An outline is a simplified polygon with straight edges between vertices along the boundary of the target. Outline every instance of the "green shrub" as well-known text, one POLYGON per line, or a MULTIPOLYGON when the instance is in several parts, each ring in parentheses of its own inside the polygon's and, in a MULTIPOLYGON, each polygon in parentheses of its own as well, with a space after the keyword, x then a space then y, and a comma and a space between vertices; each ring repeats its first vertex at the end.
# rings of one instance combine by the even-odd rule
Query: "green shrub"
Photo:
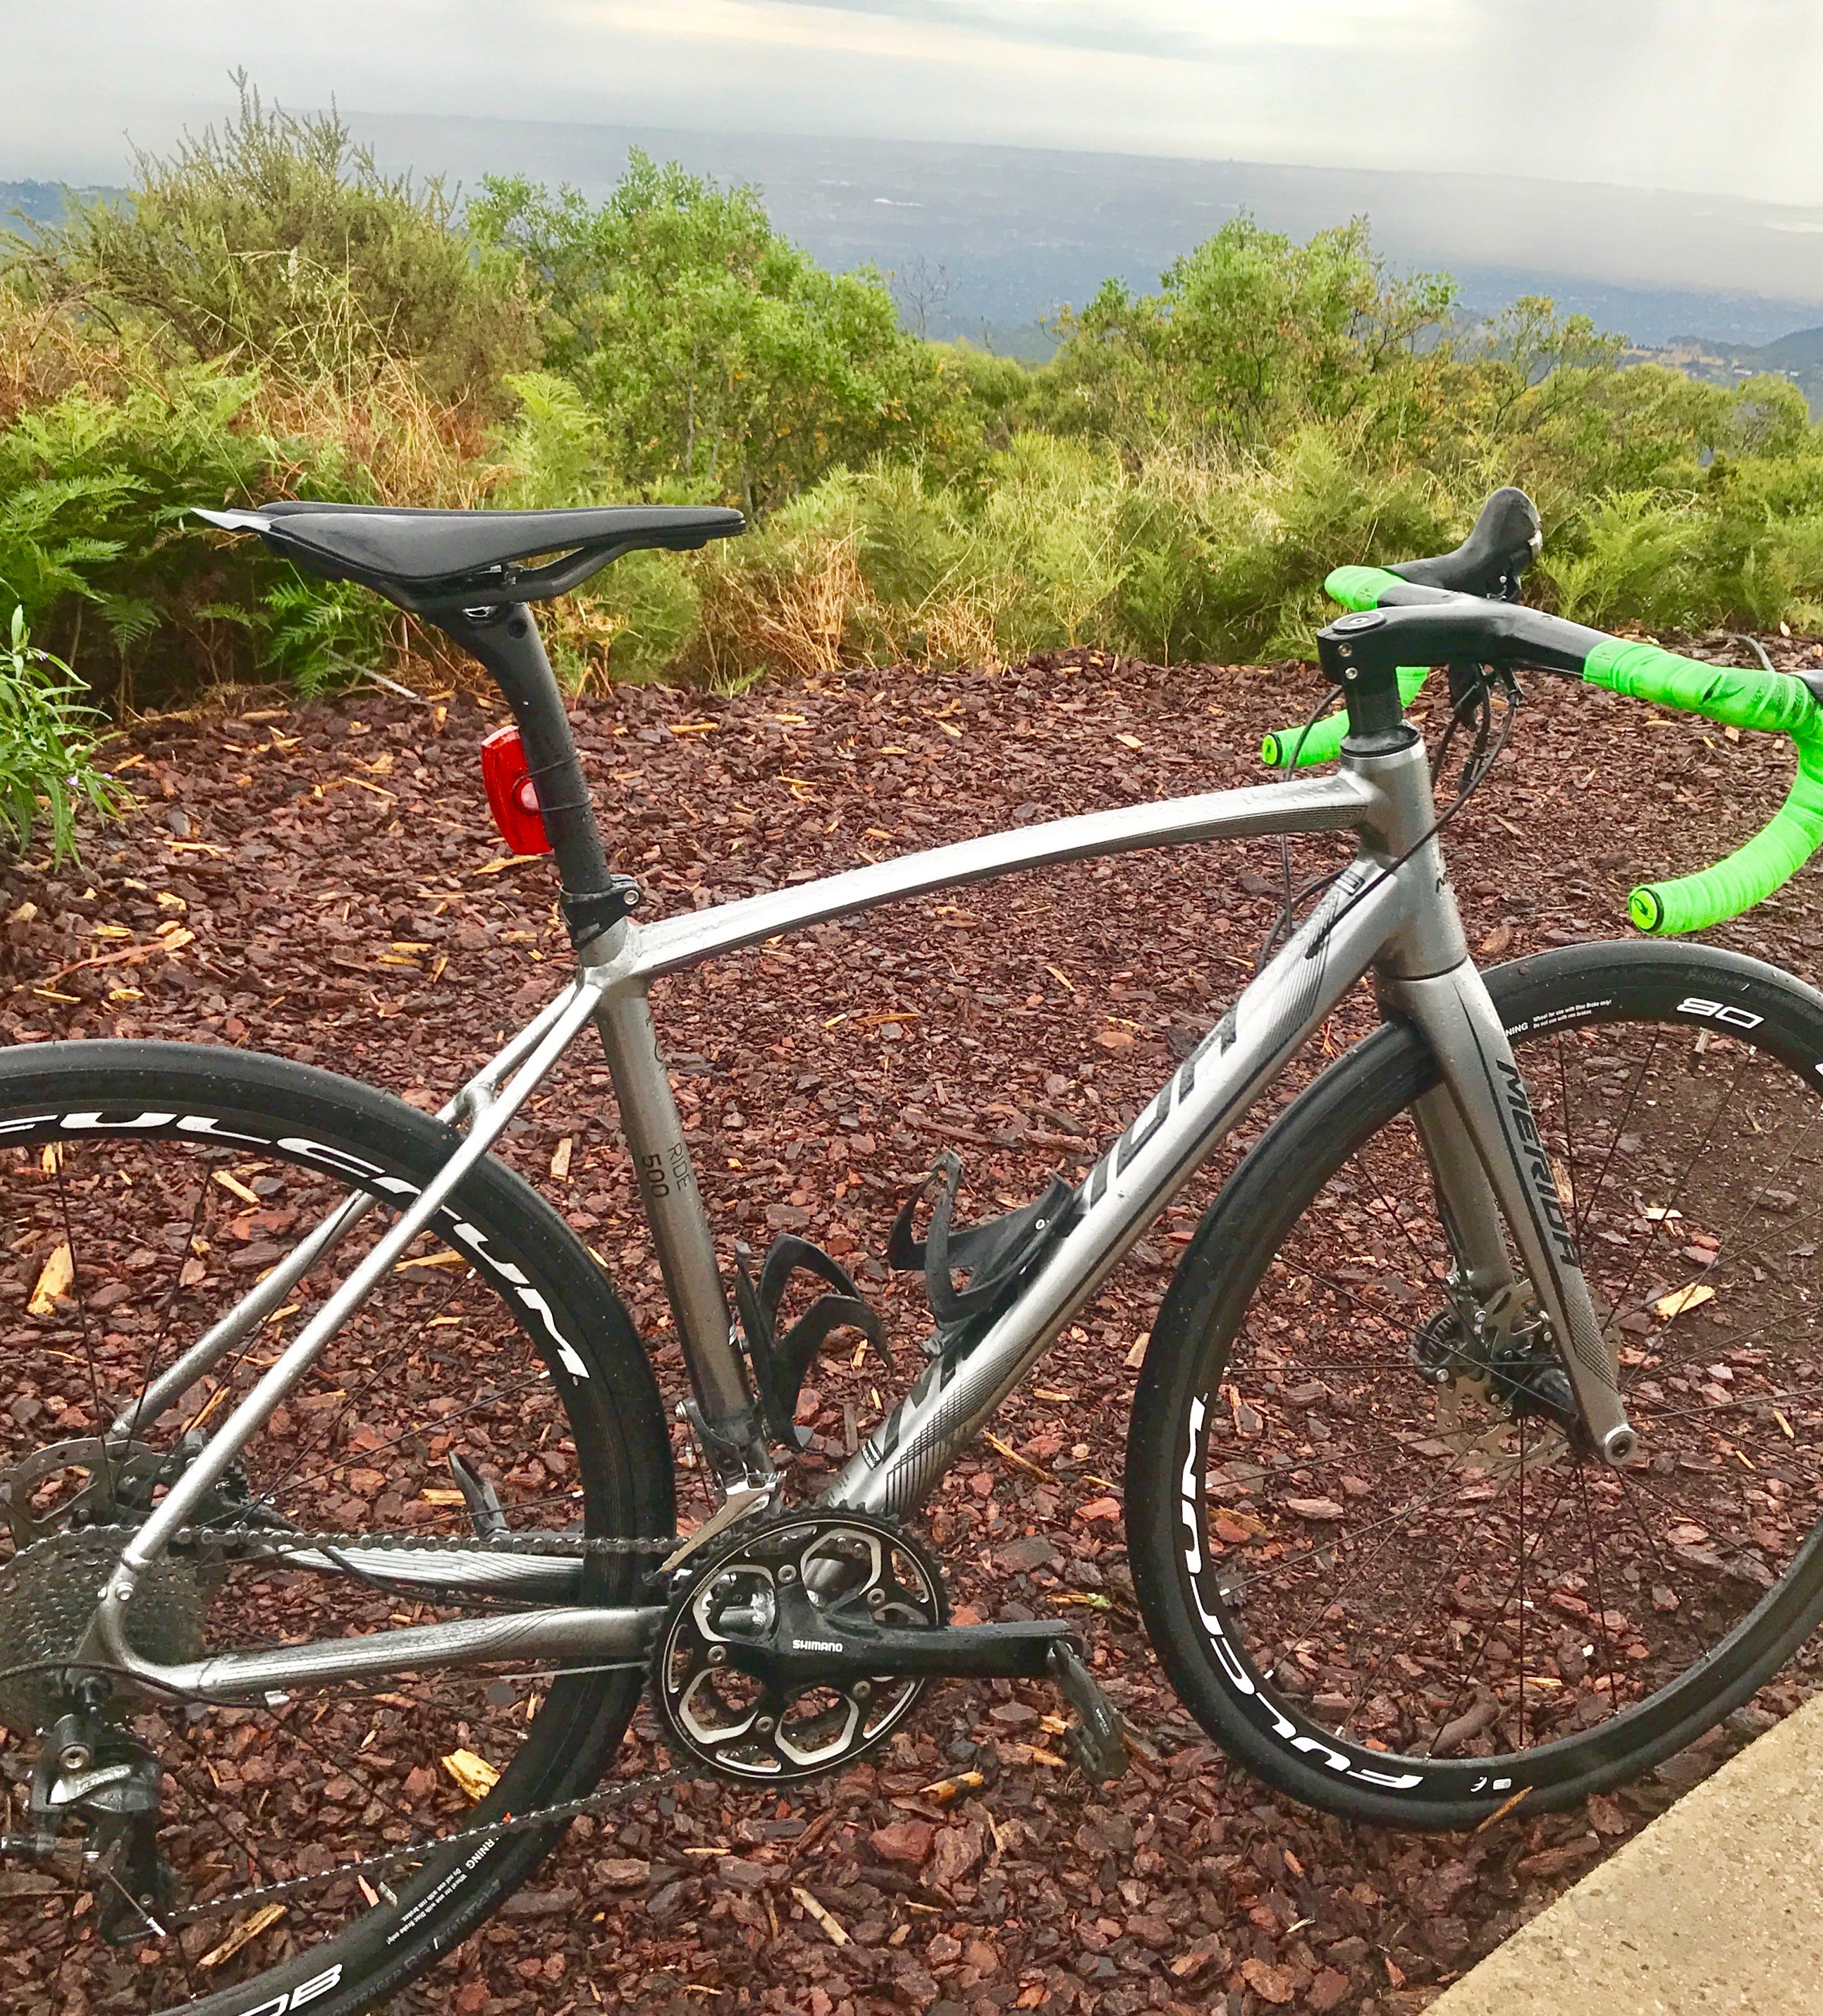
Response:
POLYGON ((48 821, 52 855, 58 862, 75 855, 77 812, 84 800, 103 814, 117 815, 126 801, 124 793, 94 765, 101 715, 82 700, 83 689, 63 661, 33 646, 23 608, 15 606, 5 642, 0 644, 0 834, 15 851, 23 853, 41 819, 48 821))
POLYGON ((1059 354, 1042 369, 908 334, 876 273, 830 274, 775 232, 752 189, 725 189, 638 155, 606 202, 498 181, 461 217, 439 186, 382 176, 337 121, 270 111, 246 91, 237 118, 140 168, 129 205, 87 211, 15 251, 0 288, 0 592, 99 696, 130 706, 268 671, 312 692, 410 652, 410 626, 367 592, 300 576, 253 542, 205 531, 189 507, 297 496, 463 508, 729 499, 749 509, 749 536, 693 555, 632 555, 541 617, 563 679, 700 678, 729 687, 769 669, 819 675, 843 664, 996 662, 1073 643, 1164 661, 1308 654, 1330 567, 1438 551, 1459 540, 1488 491, 1510 481, 1532 491, 1548 531, 1534 591, 1564 612, 1602 625, 1823 625, 1823 443, 1796 387, 1774 377, 1726 388, 1626 358, 1624 340, 1529 297, 1476 333, 1451 329, 1452 283, 1390 273, 1360 220, 1298 243, 1239 218, 1174 264, 1151 294, 1110 284, 1061 323, 1059 354))
POLYGON ((627 176, 599 208, 570 189, 555 194, 520 180, 491 179, 469 218, 487 244, 523 258, 543 300, 545 363, 573 381, 603 425, 608 458, 618 477, 642 493, 674 484, 703 499, 727 498, 751 510, 772 508, 834 465, 919 444, 963 387, 939 351, 901 331, 890 293, 873 271, 833 275, 775 232, 752 189, 725 189, 634 151, 627 176))
POLYGON ((134 322, 175 358, 275 373, 306 383, 328 376, 349 387, 370 382, 386 364, 408 363, 439 399, 492 402, 504 372, 532 360, 537 337, 523 275, 516 260, 485 254, 462 228, 441 182, 383 175, 335 114, 295 115, 265 106, 242 78, 239 114, 199 136, 186 136, 167 159, 138 153, 130 203, 77 204, 64 222, 13 242, 40 290, 112 326, 134 322))

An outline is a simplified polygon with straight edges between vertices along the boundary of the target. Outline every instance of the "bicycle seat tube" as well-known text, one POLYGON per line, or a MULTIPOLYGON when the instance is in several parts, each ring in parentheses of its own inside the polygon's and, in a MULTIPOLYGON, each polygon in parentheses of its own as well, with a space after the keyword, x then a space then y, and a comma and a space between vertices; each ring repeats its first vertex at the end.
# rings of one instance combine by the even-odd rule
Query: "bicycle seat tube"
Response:
MULTIPOLYGON (((653 1024, 643 977, 610 988, 595 1019, 614 1086, 623 1133, 633 1165, 712 1460, 725 1481, 769 1478, 771 1471, 722 1286, 714 1245, 653 1024)), ((514 711, 562 883, 563 912, 579 960, 586 969, 627 962, 636 945, 636 929, 621 911, 562 694, 528 607, 515 603, 495 610, 437 610, 430 617, 491 672, 514 711)))

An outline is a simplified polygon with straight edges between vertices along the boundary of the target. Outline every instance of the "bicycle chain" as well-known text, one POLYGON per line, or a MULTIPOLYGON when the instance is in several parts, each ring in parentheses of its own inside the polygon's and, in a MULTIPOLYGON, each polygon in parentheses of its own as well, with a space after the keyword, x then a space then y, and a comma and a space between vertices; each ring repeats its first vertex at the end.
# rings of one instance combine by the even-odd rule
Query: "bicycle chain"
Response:
POLYGON ((218 1898, 207 1906, 160 1912, 160 1922, 167 1926, 179 1926, 292 1895, 307 1888, 352 1875, 361 1879, 407 1863, 420 1863, 441 1853, 572 1822, 576 1818, 605 1811, 638 1795, 696 1780, 702 1774, 675 1766, 667 1770, 599 1787, 586 1795, 452 1834, 432 1835, 414 1845, 388 1851, 318 1872, 218 1898))
MULTIPOLYGON (((431 1835, 416 1843, 315 1872, 212 1899, 208 1905, 160 1912, 160 1924, 174 1928, 295 1895, 308 1888, 353 1876, 360 1880, 446 1852, 557 1826, 694 1778, 699 1774, 680 1767, 599 1787, 589 1794, 455 1833, 431 1835)), ((307 1552, 375 1551, 413 1552, 471 1551, 564 1558, 671 1554, 681 1543, 681 1536, 571 1536, 553 1534, 505 1534, 451 1538, 446 1543, 421 1535, 325 1533, 185 1526, 171 1536, 172 1548, 232 1546, 237 1558, 246 1559, 250 1543, 261 1557, 284 1557, 307 1552)), ((99 1525, 71 1530, 85 1538, 118 1539, 122 1546, 139 1528, 131 1525, 99 1525)), ((48 1536, 52 1544, 70 1535, 48 1536)))

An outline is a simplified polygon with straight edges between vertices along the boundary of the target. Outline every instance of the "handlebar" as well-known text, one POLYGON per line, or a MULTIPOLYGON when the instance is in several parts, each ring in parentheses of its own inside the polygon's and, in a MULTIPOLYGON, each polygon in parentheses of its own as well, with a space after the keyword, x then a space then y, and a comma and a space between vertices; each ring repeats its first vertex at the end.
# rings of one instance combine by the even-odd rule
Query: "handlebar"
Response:
MULTIPOLYGON (((1309 729, 1267 734, 1261 754, 1275 768, 1300 768, 1335 757, 1350 734, 1383 733, 1397 722, 1434 668, 1453 663, 1563 672, 1618 693, 1695 713, 1723 725, 1789 735, 1797 750, 1798 771, 1785 802, 1764 829, 1724 859, 1692 875, 1635 887, 1629 900, 1629 918, 1642 931, 1659 934, 1695 931, 1740 914, 1779 888, 1823 844, 1823 703, 1807 682, 1792 675, 1715 665, 1685 659, 1652 644, 1625 640, 1516 604, 1429 584, 1476 546, 1476 535, 1442 562, 1407 563, 1397 571, 1356 566, 1335 570, 1325 589, 1349 612, 1318 634, 1321 663, 1349 698, 1348 715, 1329 717, 1309 729)), ((1521 521, 1511 492, 1499 493, 1482 515, 1500 506, 1509 529, 1521 521)), ((1517 571, 1508 569, 1504 587, 1516 587, 1517 571)))

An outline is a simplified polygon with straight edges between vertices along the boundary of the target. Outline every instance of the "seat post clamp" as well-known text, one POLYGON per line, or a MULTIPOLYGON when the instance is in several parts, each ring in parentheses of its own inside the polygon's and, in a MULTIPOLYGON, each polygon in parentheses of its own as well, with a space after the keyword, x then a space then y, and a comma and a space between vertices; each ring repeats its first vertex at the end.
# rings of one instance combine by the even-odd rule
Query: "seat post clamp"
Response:
POLYGON ((644 898, 641 886, 631 877, 613 873, 605 889, 576 892, 564 891, 560 899, 562 911, 573 945, 579 949, 618 924, 643 904, 644 898))

